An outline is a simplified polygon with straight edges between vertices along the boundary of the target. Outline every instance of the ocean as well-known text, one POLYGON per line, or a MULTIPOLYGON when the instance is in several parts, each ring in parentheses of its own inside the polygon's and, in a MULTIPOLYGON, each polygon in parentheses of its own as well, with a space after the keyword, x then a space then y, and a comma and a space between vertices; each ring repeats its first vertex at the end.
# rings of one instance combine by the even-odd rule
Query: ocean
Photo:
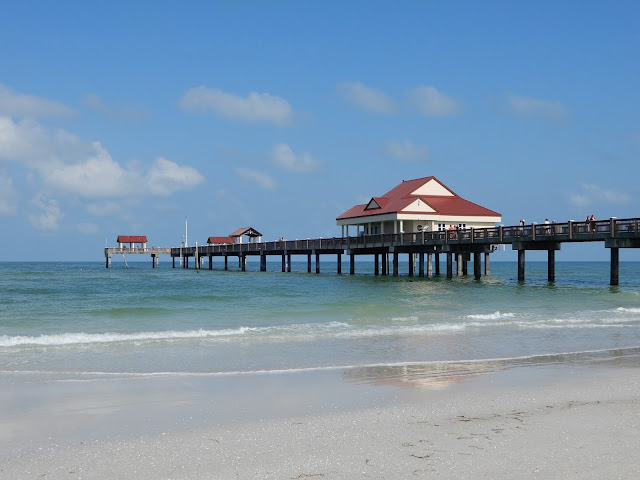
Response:
POLYGON ((444 371, 474 371, 535 363, 613 361, 640 355, 640 263, 620 263, 620 286, 610 287, 608 262, 556 262, 556 283, 546 282, 546 262, 528 262, 526 283, 517 283, 517 264, 492 262, 490 275, 477 282, 470 276, 453 278, 373 277, 373 262, 356 262, 356 275, 336 275, 335 263, 321 262, 322 274, 306 274, 306 262, 293 262, 292 273, 280 273, 280 262, 268 262, 268 272, 259 272, 257 263, 248 263, 248 272, 239 272, 231 260, 229 272, 217 260, 213 270, 173 269, 166 261, 153 270, 150 262, 115 262, 112 269, 105 269, 103 263, 0 263, 0 383, 19 384, 89 379, 167 375, 201 375, 226 376, 338 369, 360 382, 374 381, 382 373, 393 377, 395 369, 417 368, 420 375, 439 375, 444 371))

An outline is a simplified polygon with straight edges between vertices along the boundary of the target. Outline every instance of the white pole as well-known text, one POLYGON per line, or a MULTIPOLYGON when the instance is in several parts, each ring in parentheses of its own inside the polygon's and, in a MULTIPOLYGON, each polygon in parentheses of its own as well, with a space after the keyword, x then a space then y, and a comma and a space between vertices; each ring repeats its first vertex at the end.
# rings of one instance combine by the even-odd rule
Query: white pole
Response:
POLYGON ((185 217, 185 247, 188 247, 187 230, 187 217, 185 217))

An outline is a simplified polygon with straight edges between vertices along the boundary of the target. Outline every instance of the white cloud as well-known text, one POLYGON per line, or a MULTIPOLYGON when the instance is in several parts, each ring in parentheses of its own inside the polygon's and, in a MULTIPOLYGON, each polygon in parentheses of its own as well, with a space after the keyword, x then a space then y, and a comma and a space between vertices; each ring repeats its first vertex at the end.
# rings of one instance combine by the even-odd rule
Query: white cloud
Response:
POLYGON ((161 157, 156 159, 153 165, 146 174, 144 184, 148 192, 154 195, 168 195, 176 191, 190 188, 198 185, 204 182, 204 178, 198 171, 191 167, 187 166, 181 166, 167 159, 161 157))
POLYGON ((90 155, 93 148, 91 143, 82 141, 75 136, 61 129, 53 130, 44 127, 36 121, 28 119, 15 121, 11 118, 0 116, 0 160, 21 163, 30 168, 37 168, 38 165, 57 158, 64 158, 70 161, 90 155))
POLYGON ((554 102, 528 97, 520 96, 507 92, 506 94, 508 107, 511 112, 521 116, 542 116, 554 120, 558 120, 564 118, 568 113, 567 109, 559 102, 554 102))
POLYGON ((630 202, 630 196, 627 194, 610 190, 604 189, 599 186, 591 184, 583 183, 581 186, 581 191, 570 196, 569 201, 570 204, 577 207, 584 207, 592 205, 613 204, 625 204, 630 202))
POLYGON ((124 119, 137 120, 148 116, 149 114, 146 108, 131 104, 119 103, 108 104, 103 101, 101 97, 94 93, 90 93, 84 96, 83 103, 84 105, 109 117, 120 119, 124 119))
POLYGON ((127 171, 121 167, 99 143, 95 141, 93 154, 87 158, 74 163, 66 163, 60 158, 40 164, 37 170, 41 173, 45 183, 62 191, 79 195, 88 198, 102 197, 106 198, 140 191, 137 172, 127 171))
POLYGON ((29 215, 29 221, 36 228, 44 230, 55 230, 59 228, 58 222, 63 216, 57 201, 54 199, 49 199, 44 194, 40 193, 29 202, 38 212, 29 215))
POLYGON ((222 116, 250 122, 259 121, 271 122, 277 125, 285 125, 291 122, 293 114, 290 104, 283 98, 265 93, 250 92, 246 97, 242 97, 216 89, 201 86, 187 90, 179 102, 182 109, 189 112, 198 111, 213 111, 222 116))
POLYGON ((337 85, 346 100, 366 110, 379 113, 390 114, 394 113, 396 108, 393 100, 382 91, 371 87, 366 86, 359 82, 344 82, 337 85))
POLYGON ((396 161, 407 162, 414 162, 419 161, 425 158, 428 150, 426 146, 422 145, 416 145, 406 139, 403 142, 388 141, 385 146, 385 153, 396 161))
POLYGON ((294 154, 291 148, 286 144, 282 143, 275 146, 272 152, 272 161, 274 165, 288 171, 302 173, 310 173, 318 170, 320 163, 314 159, 312 157, 309 153, 303 153, 299 155, 294 154))
POLYGON ((75 114, 74 110, 59 102, 31 95, 19 93, 0 83, 0 115, 4 115, 12 117, 27 118, 58 117, 67 117, 75 114))
POLYGON ((15 214, 17 210, 17 193, 14 187, 12 179, 4 176, 0 174, 0 215, 8 215, 15 214))
POLYGON ((250 169, 244 168, 236 168, 235 171, 236 173, 245 179, 257 184, 257 185, 266 190, 275 190, 277 184, 272 177, 265 173, 250 169))
POLYGON ((410 102, 414 104, 421 114, 430 117, 436 117, 455 116, 460 112, 461 108, 460 104, 432 86, 422 86, 410 90, 408 94, 410 102))
POLYGON ((36 172, 43 183, 62 192, 78 195, 86 199, 100 198, 105 199, 124 196, 167 195, 176 191, 193 187, 203 182, 205 178, 192 167, 182 166, 163 158, 159 158, 145 169, 121 166, 99 142, 86 142, 67 132, 60 130, 50 131, 31 119, 15 122, 9 117, 0 117, 0 160, 16 162, 25 166, 31 174, 36 172))

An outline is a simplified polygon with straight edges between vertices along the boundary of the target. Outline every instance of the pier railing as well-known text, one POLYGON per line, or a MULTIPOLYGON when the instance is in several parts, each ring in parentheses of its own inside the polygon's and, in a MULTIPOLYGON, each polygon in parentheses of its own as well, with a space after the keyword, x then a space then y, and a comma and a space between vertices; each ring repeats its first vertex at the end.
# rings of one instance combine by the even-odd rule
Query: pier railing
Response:
MULTIPOLYGON (((472 228, 431 232, 389 233, 344 237, 286 240, 256 243, 236 244, 206 244, 198 247, 198 254, 203 256, 213 254, 254 255, 264 252, 273 254, 282 253, 309 253, 315 251, 326 252, 345 250, 363 250, 390 247, 431 246, 477 244, 491 245, 510 244, 518 242, 578 242, 601 241, 611 238, 640 238, 640 218, 622 219, 611 218, 606 220, 593 221, 571 221, 564 223, 532 224, 483 228, 472 228)), ((170 252, 172 256, 195 256, 195 247, 173 247, 170 252)), ((123 253, 122 250, 115 248, 112 253, 123 253)))

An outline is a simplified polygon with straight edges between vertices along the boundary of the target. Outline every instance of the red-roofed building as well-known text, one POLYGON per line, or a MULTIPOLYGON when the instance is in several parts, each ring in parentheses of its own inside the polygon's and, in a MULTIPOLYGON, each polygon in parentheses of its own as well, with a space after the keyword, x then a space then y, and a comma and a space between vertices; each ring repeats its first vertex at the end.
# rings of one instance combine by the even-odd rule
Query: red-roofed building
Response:
POLYGON ((147 240, 147 236, 135 235, 119 235, 117 238, 117 242, 119 245, 120 249, 124 249, 124 244, 129 244, 129 248, 133 249, 135 244, 140 244, 141 248, 146 249, 147 240))
POLYGON ((210 244, 234 244, 236 243, 236 239, 229 236, 210 236, 208 239, 207 243, 210 244))
POLYGON ((247 236, 249 243, 256 242, 260 243, 262 239, 262 234, 256 230, 250 227, 245 227, 237 230, 230 234, 229 236, 234 239, 238 243, 242 244, 243 236, 247 236))
POLYGON ((434 177, 430 176, 403 182, 382 196, 372 198, 367 204, 357 205, 336 218, 337 224, 343 227, 342 234, 349 236, 349 226, 356 226, 356 235, 365 234, 397 233, 427 231, 445 231, 451 226, 462 228, 481 228, 492 227, 501 221, 501 214, 464 199, 459 196, 434 177))

